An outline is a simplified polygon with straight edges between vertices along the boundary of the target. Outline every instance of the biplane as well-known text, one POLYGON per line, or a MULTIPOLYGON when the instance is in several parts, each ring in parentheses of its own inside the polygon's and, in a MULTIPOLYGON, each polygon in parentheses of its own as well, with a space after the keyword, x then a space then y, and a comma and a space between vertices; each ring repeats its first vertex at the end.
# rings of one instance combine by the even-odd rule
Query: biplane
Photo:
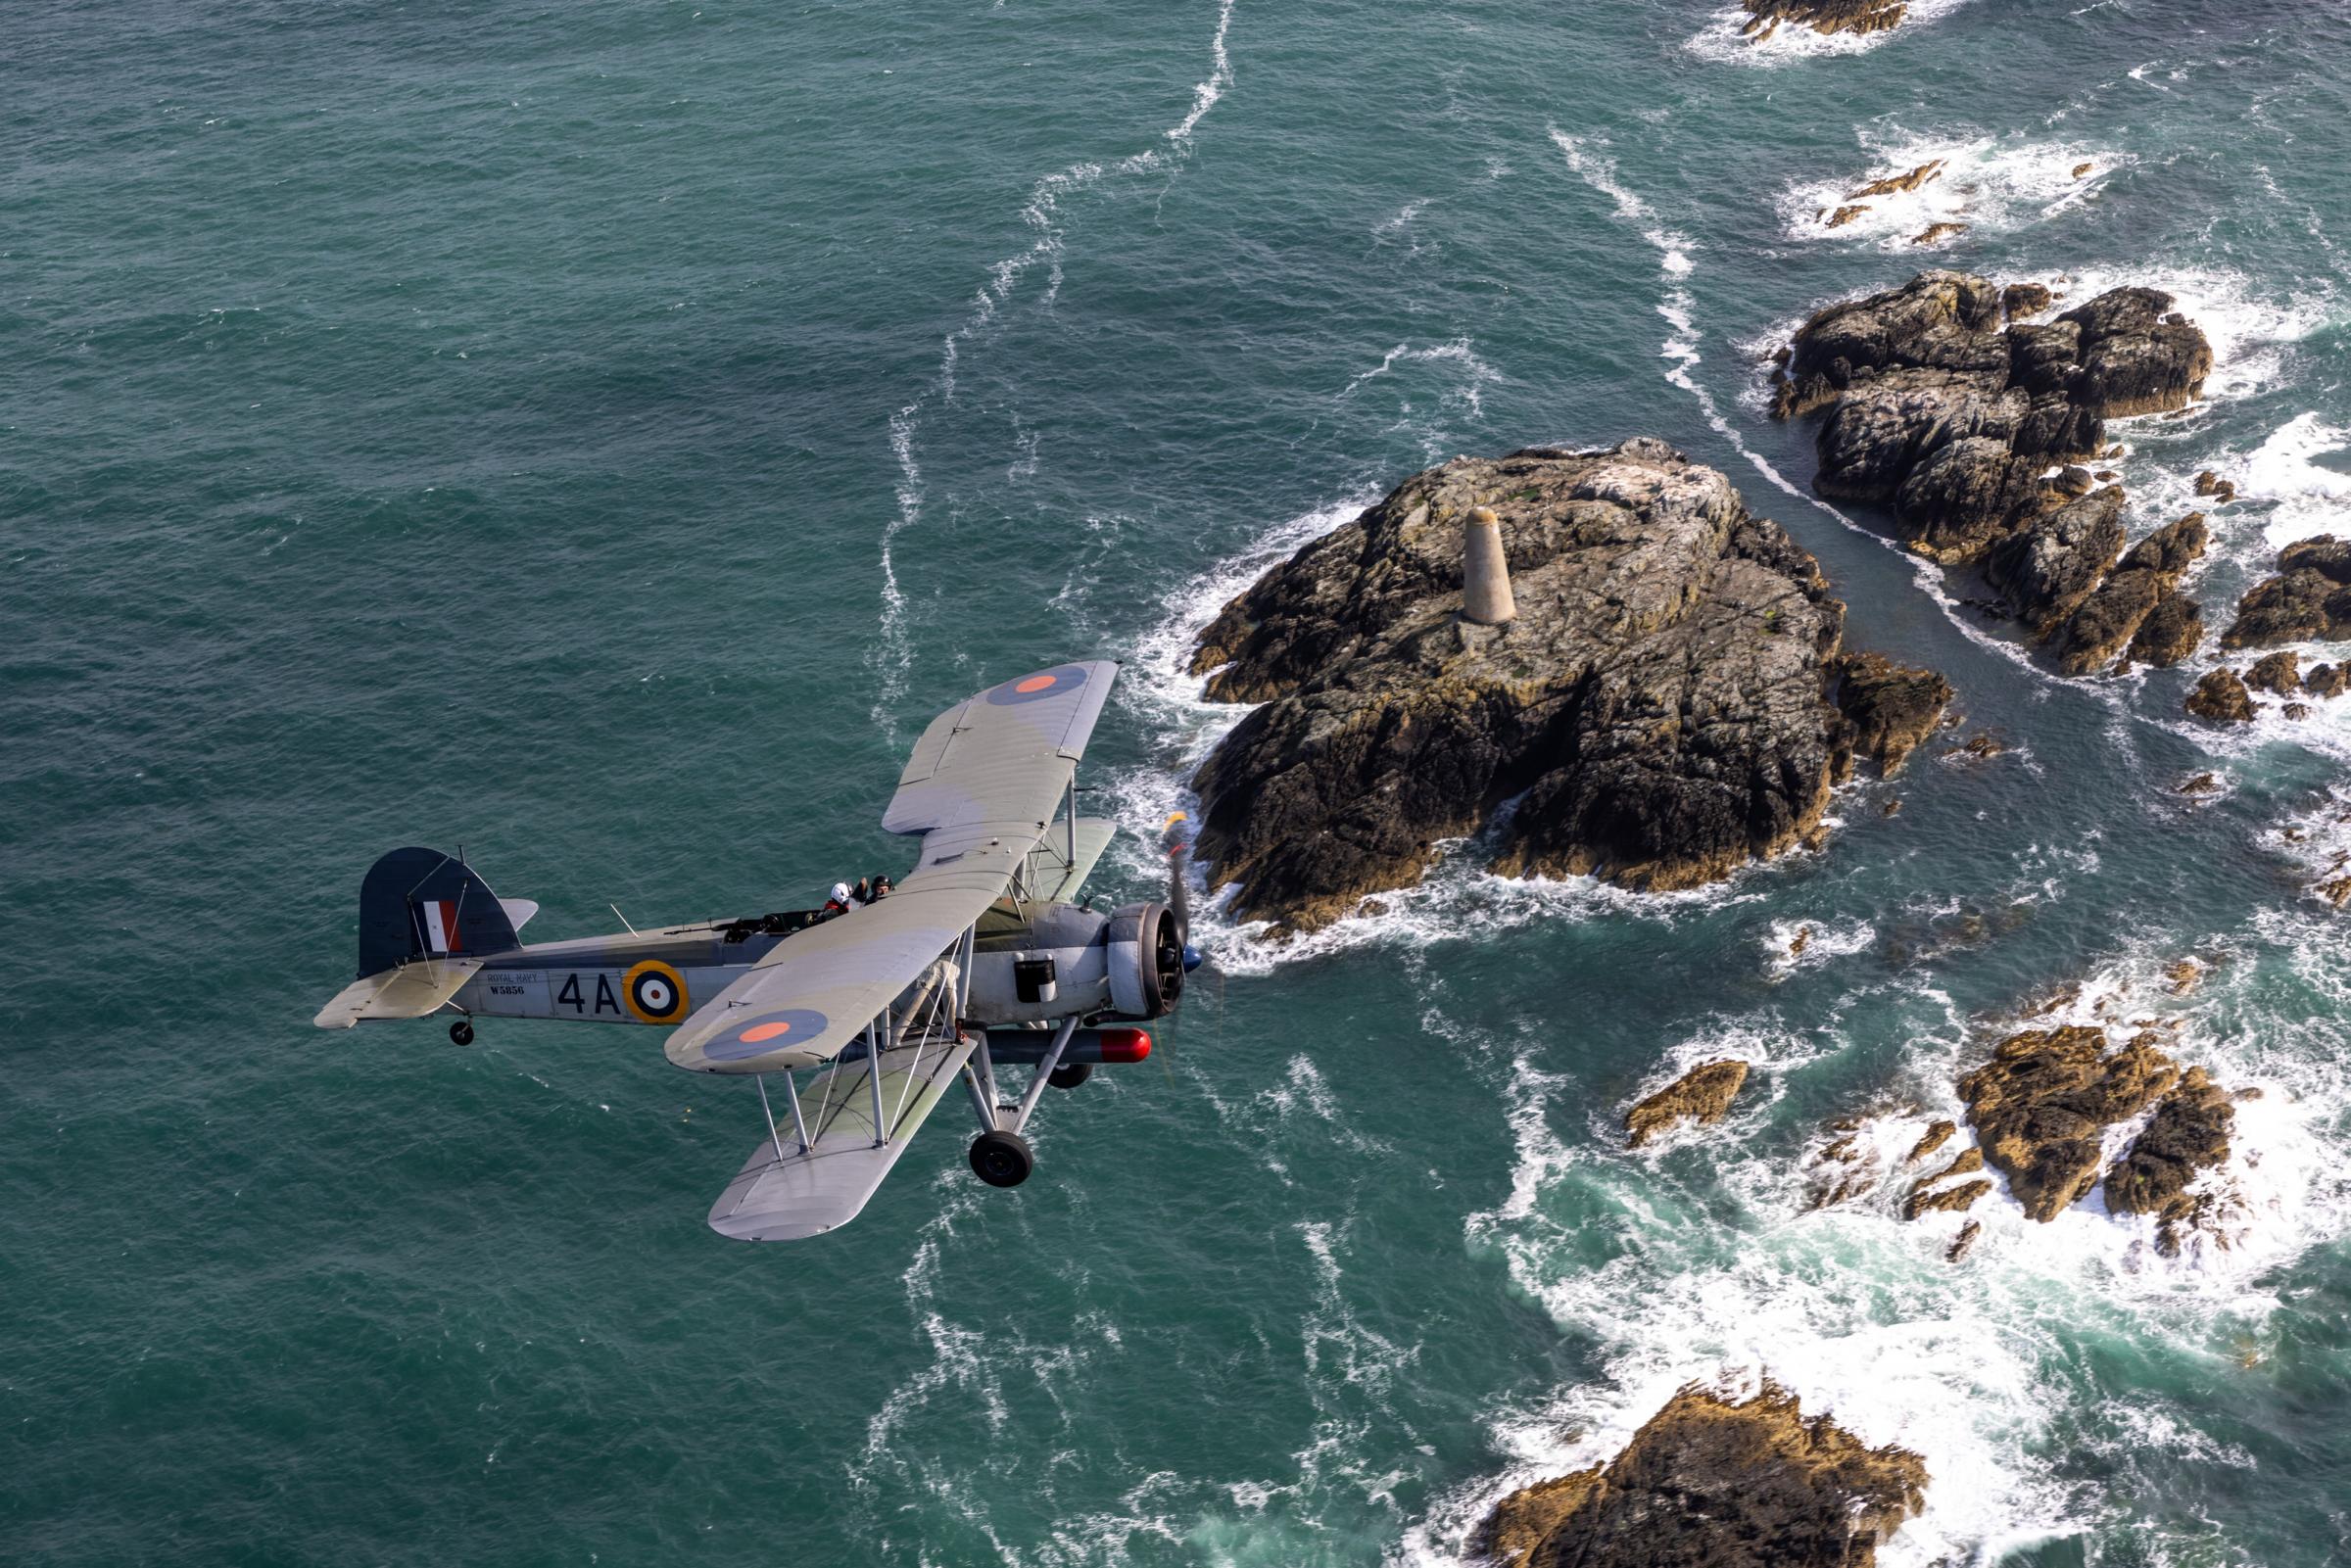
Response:
POLYGON ((555 1019, 669 1026, 665 1056, 686 1070, 750 1077, 758 1087, 766 1133, 710 1210, 709 1225, 727 1238, 766 1241, 814 1237, 859 1213, 939 1100, 960 1079, 980 1125, 968 1158, 982 1181, 1017 1187, 1034 1168, 1025 1132, 1047 1087, 1076 1088, 1098 1065, 1143 1061, 1152 1044, 1139 1025, 1170 1015, 1199 955, 1188 945, 1181 817, 1170 820, 1168 898, 1100 911, 1080 899, 1080 887, 1115 836, 1112 822, 1078 814, 1076 769, 1119 669, 1113 660, 1063 664, 996 685, 937 716, 919 737, 882 820, 887 831, 920 837, 918 863, 888 896, 836 913, 799 911, 526 945, 516 935, 538 905, 498 896, 462 858, 411 846, 382 855, 360 884, 358 978, 315 1016, 322 1028, 450 1014, 452 1039, 469 1044, 479 1018, 555 1019), (785 1114, 778 1117, 767 1085, 780 1079, 785 1114), (1000 1069, 1027 1069, 1025 1084, 1000 1069))

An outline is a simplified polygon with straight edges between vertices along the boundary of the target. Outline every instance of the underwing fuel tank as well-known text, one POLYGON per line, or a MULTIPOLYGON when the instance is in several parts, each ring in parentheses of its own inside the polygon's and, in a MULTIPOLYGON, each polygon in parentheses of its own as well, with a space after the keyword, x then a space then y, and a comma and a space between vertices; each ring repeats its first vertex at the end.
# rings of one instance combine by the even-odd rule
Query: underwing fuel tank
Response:
POLYGON ((1022 929, 980 939, 973 957, 967 1017, 973 1022, 987 1024, 1037 1022, 1076 1017, 1146 1021, 1166 1016, 1179 999, 1184 977, 1184 952, 1176 916, 1162 903, 1129 904, 1108 915, 1064 904, 1044 906, 1022 929))

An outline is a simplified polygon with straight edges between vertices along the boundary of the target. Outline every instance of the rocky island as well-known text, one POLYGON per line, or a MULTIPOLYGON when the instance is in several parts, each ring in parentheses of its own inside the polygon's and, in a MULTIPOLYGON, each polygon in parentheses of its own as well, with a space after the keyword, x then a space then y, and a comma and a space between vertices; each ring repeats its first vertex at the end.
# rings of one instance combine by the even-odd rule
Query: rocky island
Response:
POLYGON ((1743 0, 1749 20, 1743 24, 1742 34, 1758 43, 1769 39, 1783 24, 1808 27, 1823 35, 1847 32, 1864 34, 1887 30, 1898 25, 1906 14, 1908 0, 1743 0))
POLYGON ((1640 890, 1688 888, 1792 847, 1817 831, 1832 786, 1849 775, 1856 750, 1891 768, 1935 726, 1951 689, 1933 673, 1841 654, 1844 613, 1813 561, 1776 523, 1751 515, 1727 478, 1653 439, 1634 439, 1608 451, 1533 448, 1497 459, 1461 458, 1410 478, 1381 502, 1268 572, 1203 632, 1194 664, 1212 699, 1261 703, 1217 748, 1193 780, 1204 808, 1199 843, 1214 888, 1236 883, 1234 913, 1310 929, 1345 914, 1366 894, 1416 883, 1447 842, 1491 828, 1491 863, 1504 874, 1595 875, 1640 890), (1503 602, 1465 601, 1463 582, 1473 543, 1485 552, 1503 602))
POLYGON ((1921 1455, 1896 1447, 1869 1448, 1823 1416, 1805 1420, 1795 1396, 1767 1382, 1755 1396, 1739 1402, 1696 1386, 1682 1388, 1610 1463, 1526 1488, 1502 1500, 1470 1545, 1507 1568, 1872 1568, 1883 1540, 1923 1506, 1929 1476, 1921 1455))
POLYGON ((1774 414, 1789 419, 1822 411, 1815 487, 1825 496, 1888 506, 1900 537, 1912 549, 1949 567, 1979 566, 1999 602, 2074 675, 2121 663, 2176 664, 2203 639, 2201 607, 2176 591, 2180 576, 2203 553, 2208 534, 2202 513, 2191 513, 2145 539, 2125 557, 2124 490, 2082 464, 2111 455, 2105 421, 2184 407, 2199 394, 2214 362, 2207 338, 2158 290, 2118 287, 2042 324, 2023 321, 2056 303, 2048 288, 2023 283, 2003 290, 1981 276, 1929 270, 1896 289, 1822 309, 1798 332, 1775 374, 1774 414))

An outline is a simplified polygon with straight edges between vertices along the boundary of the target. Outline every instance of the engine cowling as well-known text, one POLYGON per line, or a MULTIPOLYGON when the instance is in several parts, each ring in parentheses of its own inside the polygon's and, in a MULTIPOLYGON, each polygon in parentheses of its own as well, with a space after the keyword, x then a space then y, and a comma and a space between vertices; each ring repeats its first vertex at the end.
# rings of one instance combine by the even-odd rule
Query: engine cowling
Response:
POLYGON ((1123 907, 1112 915, 1108 928, 1108 975, 1113 1006, 1119 1017, 1145 1020, 1161 1018, 1173 1010, 1180 997, 1185 973, 1180 926, 1175 913, 1164 903, 1150 902, 1123 907))

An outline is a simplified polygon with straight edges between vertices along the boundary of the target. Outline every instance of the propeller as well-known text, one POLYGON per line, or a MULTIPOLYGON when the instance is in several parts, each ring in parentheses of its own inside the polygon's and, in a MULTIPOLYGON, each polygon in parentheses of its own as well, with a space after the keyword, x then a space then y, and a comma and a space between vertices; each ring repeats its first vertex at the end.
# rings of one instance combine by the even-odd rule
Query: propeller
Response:
POLYGON ((1190 943, 1187 871, 1190 846, 1188 814, 1176 810, 1163 826, 1162 845, 1168 859, 1170 883, 1168 904, 1176 919, 1178 940, 1182 945, 1182 965, 1186 973, 1196 970, 1202 962, 1202 954, 1190 943))

